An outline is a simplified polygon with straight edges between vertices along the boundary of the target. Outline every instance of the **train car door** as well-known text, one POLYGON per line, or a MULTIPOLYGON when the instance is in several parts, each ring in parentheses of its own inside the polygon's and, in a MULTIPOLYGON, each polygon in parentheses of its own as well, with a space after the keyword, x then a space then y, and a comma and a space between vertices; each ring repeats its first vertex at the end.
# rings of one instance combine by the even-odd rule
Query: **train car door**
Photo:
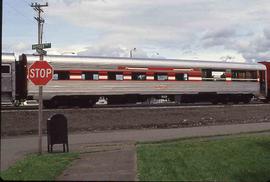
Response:
POLYGON ((258 62, 265 65, 267 69, 264 73, 265 73, 264 79, 265 77, 265 83, 264 83, 266 92, 265 94, 267 95, 267 99, 270 100, 270 62, 258 62))
POLYGON ((19 60, 16 64, 16 97, 17 100, 25 100, 27 97, 27 59, 25 54, 21 54, 23 55, 19 56, 19 60))
POLYGON ((259 71, 260 86, 260 92, 264 95, 266 95, 266 85, 265 82, 266 84, 265 79, 265 71, 259 71))

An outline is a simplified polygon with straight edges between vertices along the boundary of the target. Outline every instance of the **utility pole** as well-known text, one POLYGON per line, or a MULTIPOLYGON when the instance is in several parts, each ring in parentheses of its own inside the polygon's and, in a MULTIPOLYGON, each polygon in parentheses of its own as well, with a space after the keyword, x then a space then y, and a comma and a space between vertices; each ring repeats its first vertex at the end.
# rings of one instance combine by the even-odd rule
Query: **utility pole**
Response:
POLYGON ((132 58, 132 56, 133 58, 132 51, 136 51, 136 48, 134 48, 130 50, 130 58, 132 58))
MULTIPOLYGON (((45 21, 41 16, 41 12, 42 14, 43 12, 42 8, 48 6, 48 2, 46 2, 46 4, 31 3, 31 7, 38 13, 38 16, 37 17, 33 17, 37 20, 38 24, 38 46, 39 44, 41 48, 42 46, 43 26, 43 25, 45 21)), ((42 121, 43 117, 42 110, 43 105, 42 94, 43 86, 39 86, 39 120, 38 126, 39 140, 38 144, 39 148, 39 153, 41 156, 42 152, 42 121)), ((41 49, 42 51, 38 51, 38 49, 37 48, 37 52, 39 52, 40 60, 41 61, 43 61, 44 55, 46 52, 41 49)))

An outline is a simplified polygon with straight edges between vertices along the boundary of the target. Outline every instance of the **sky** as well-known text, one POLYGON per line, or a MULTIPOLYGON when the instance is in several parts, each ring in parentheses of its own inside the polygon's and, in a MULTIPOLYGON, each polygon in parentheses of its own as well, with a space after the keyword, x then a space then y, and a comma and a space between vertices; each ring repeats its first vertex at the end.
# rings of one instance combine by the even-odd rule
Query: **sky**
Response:
POLYGON ((17 55, 24 53, 35 53, 31 46, 37 43, 37 23, 34 17, 38 14, 28 5, 34 2, 44 4, 48 2, 48 7, 43 8, 44 12, 42 15, 45 20, 43 42, 52 42, 52 48, 45 50, 50 54, 65 55, 69 54, 92 56, 129 57, 131 49, 133 57, 138 58, 187 59, 235 62, 254 62, 270 60, 270 0, 264 0, 46 0, 39 0, 35 1, 27 0, 3 0, 2 43, 2 52, 13 52, 17 55))

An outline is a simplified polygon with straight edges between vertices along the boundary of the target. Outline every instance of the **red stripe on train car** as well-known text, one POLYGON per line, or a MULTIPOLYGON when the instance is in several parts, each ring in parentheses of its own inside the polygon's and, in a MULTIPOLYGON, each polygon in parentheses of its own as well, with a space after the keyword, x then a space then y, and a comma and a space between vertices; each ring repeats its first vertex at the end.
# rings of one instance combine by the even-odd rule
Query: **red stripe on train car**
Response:
POLYGON ((72 74, 81 74, 82 72, 82 70, 70 70, 68 71, 72 74))
POLYGON ((124 71, 123 74, 126 75, 131 75, 133 73, 129 71, 124 71))
POLYGON ((175 76, 176 73, 174 72, 168 72, 168 76, 175 76))
POLYGON ((175 69, 173 68, 168 68, 154 67, 150 67, 147 69, 152 71, 155 70, 168 71, 175 69))
POLYGON ((99 73, 98 71, 99 75, 104 76, 106 76, 108 72, 106 71, 99 71, 99 73))
POLYGON ((118 66, 118 69, 126 69, 126 66, 118 66))
POLYGON ((146 75, 149 76, 154 76, 154 72, 146 72, 146 75))
POLYGON ((190 76, 197 77, 201 77, 202 73, 203 72, 197 71, 190 71, 192 72, 188 72, 189 77, 190 76))
POLYGON ((225 74, 227 78, 228 77, 231 78, 232 74, 231 73, 227 73, 225 74))

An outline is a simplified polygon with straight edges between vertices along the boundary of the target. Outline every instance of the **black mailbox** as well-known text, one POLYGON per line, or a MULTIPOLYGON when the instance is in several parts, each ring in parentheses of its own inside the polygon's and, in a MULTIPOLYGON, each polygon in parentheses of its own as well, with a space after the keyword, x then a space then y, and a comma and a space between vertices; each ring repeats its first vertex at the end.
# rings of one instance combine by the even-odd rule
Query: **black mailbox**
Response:
POLYGON ((53 145, 56 144, 63 144, 63 152, 65 152, 65 145, 67 148, 67 152, 69 152, 68 141, 68 134, 67 121, 66 117, 62 114, 55 114, 47 120, 47 142, 48 152, 53 152, 53 145))

